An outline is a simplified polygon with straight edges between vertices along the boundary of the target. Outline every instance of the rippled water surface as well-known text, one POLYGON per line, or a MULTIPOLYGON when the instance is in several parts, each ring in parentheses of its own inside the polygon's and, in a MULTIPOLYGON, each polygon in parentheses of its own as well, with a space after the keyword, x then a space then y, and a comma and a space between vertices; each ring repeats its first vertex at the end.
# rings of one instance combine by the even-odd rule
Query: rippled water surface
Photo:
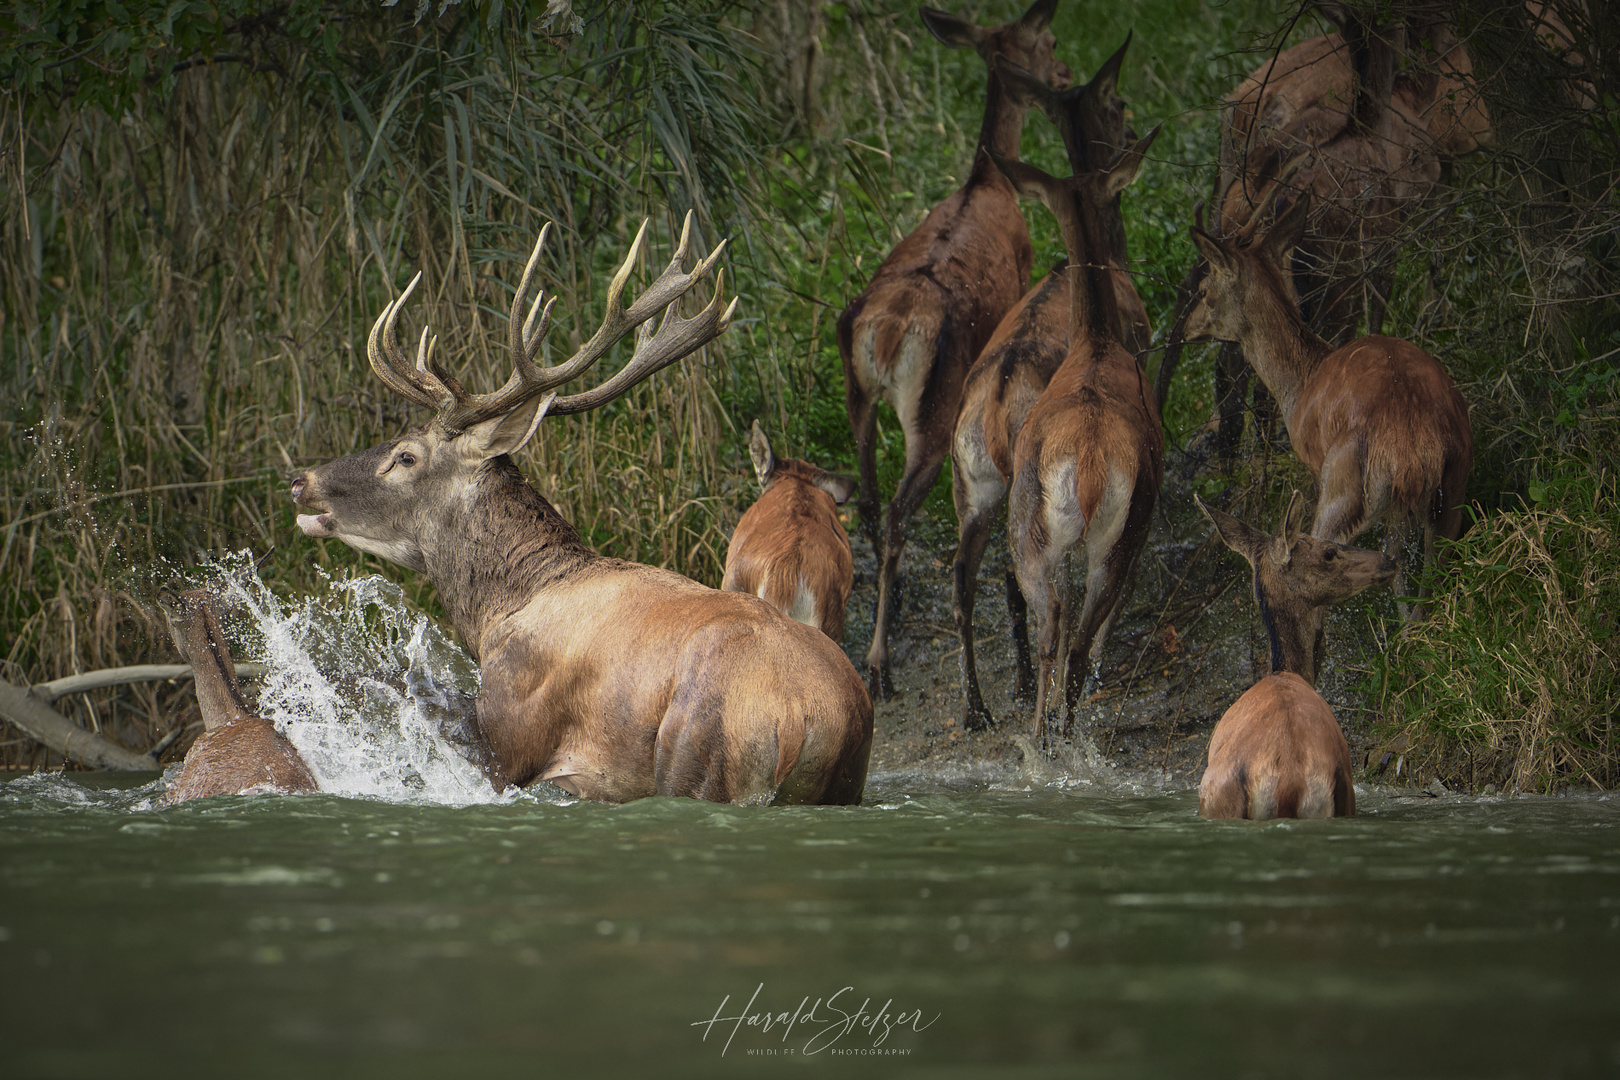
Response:
POLYGON ((485 1065, 540 1076, 561 1068, 610 1075, 884 1074, 1385 1076, 1605 1074, 1620 1065, 1620 818, 1605 799, 1404 802, 1367 795, 1360 818, 1324 823, 1206 823, 1189 792, 1138 798, 1047 790, 925 794, 927 778, 878 777, 860 809, 739 809, 664 798, 618 807, 521 799, 498 805, 437 806, 328 795, 223 799, 162 808, 161 783, 36 776, 0 783, 0 1021, 7 1075, 458 1075, 485 1065))

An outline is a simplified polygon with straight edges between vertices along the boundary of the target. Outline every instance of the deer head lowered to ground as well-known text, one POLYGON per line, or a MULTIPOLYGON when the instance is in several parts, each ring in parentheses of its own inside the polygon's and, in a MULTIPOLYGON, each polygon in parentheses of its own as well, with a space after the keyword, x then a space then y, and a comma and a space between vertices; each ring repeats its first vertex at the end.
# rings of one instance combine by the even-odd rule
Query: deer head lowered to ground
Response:
POLYGON ((295 747, 273 724, 255 714, 248 706, 237 683, 234 661, 218 620, 212 594, 202 589, 178 591, 165 587, 158 598, 177 649, 193 668, 194 686, 205 730, 188 749, 181 771, 164 793, 168 804, 212 796, 269 792, 314 792, 318 785, 295 747))
POLYGON ((1068 355, 1028 415, 1014 447, 1008 519, 1015 573, 1040 628, 1035 735, 1043 740, 1052 678, 1065 669, 1063 726, 1066 731, 1084 685, 1100 655, 1147 534, 1162 475, 1163 440, 1155 398, 1138 363, 1119 340, 1120 318, 1112 266, 1091 254, 1104 249, 1107 226, 1103 211, 1136 176, 1146 151, 1159 132, 1155 129, 1106 167, 1060 180, 1022 162, 997 160, 1020 193, 1043 201, 1058 220, 1069 261, 1071 310, 1068 355), (1075 618, 1069 566, 1071 552, 1083 546, 1087 565, 1084 605, 1075 618))
POLYGON ((860 520, 879 560, 877 612, 867 662, 873 696, 889 693, 891 677, 887 644, 908 520, 925 499, 949 450, 967 371, 1005 314, 1025 292, 1034 255, 1015 192, 991 162, 989 154, 1017 158, 1025 111, 994 69, 996 58, 1006 58, 1055 89, 1069 85, 1070 71, 1053 56, 1054 39, 1048 28, 1057 0, 1036 0, 1017 21, 996 27, 980 27, 944 12, 923 7, 921 17, 935 37, 949 46, 974 49, 990 67, 983 122, 968 180, 895 247, 862 291, 841 314, 836 333, 845 373, 846 405, 860 460, 860 520), (880 533, 876 459, 876 404, 885 399, 895 408, 906 443, 906 464, 880 533))
POLYGON ((818 631, 794 622, 755 597, 709 589, 678 574, 598 555, 519 472, 511 459, 546 416, 595 409, 718 336, 730 321, 717 280, 714 301, 689 320, 673 308, 715 264, 721 249, 685 272, 691 215, 669 266, 627 307, 622 296, 645 236, 645 225, 610 285, 603 323, 569 360, 544 370, 534 365, 556 300, 523 308, 547 234, 543 231, 514 294, 508 341, 514 370, 505 386, 491 394, 471 394, 434 360, 426 330, 414 365, 396 340, 395 325, 411 289, 383 310, 372 330, 367 353, 378 376, 399 395, 438 410, 432 422, 374 447, 296 475, 292 495, 308 511, 297 522, 309 537, 335 538, 423 573, 432 581, 463 642, 482 667, 478 719, 493 756, 496 787, 545 779, 587 799, 616 802, 658 794, 737 802, 856 803, 861 798, 872 735, 872 709, 860 679, 840 650, 818 631), (562 398, 550 391, 584 372, 630 331, 636 330, 633 356, 618 373, 591 390, 562 398))
MULTIPOLYGON (((953 496, 959 523, 959 541, 953 567, 953 615, 962 645, 963 726, 970 731, 991 722, 979 688, 974 637, 974 615, 979 569, 992 527, 1003 507, 1012 472, 1013 447, 1027 415, 1068 353, 1071 304, 1068 276, 1061 265, 1028 292, 1001 321, 966 377, 951 448, 953 496)), ((1056 92, 1029 73, 1000 61, 996 70, 1014 94, 1027 105, 1041 108, 1061 133, 1073 173, 1099 169, 1136 136, 1126 128, 1123 102, 1115 92, 1119 72, 1130 38, 1085 84, 1056 92)), ((1151 326, 1129 274, 1123 222, 1117 197, 1102 210, 1104 247, 1099 257, 1111 264, 1120 321, 1114 334, 1139 359, 1151 344, 1151 326)), ((1016 697, 1026 701, 1034 697, 1035 677, 1030 661, 1025 601, 1009 566, 1006 584, 1016 656, 1016 697)))
MULTIPOLYGON (((1238 342, 1247 361, 1276 400, 1297 456, 1320 482, 1312 536, 1345 544, 1378 522, 1386 525, 1385 553, 1398 561, 1409 537, 1421 533, 1423 562, 1431 560, 1435 533, 1452 540, 1458 536, 1473 448, 1467 404, 1436 358, 1407 341, 1371 334, 1336 349, 1305 326, 1289 270, 1291 253, 1304 231, 1311 203, 1303 194, 1268 231, 1258 228, 1260 215, 1233 238, 1220 240, 1203 231, 1201 213, 1190 234, 1210 266, 1187 318, 1188 340, 1206 337, 1238 342)), ((1411 595, 1404 570, 1395 583, 1400 595, 1411 595)))
POLYGON ((757 419, 751 431, 750 454, 763 491, 760 497, 741 517, 728 546, 722 589, 756 595, 794 619, 819 629, 835 643, 842 641, 847 600, 853 585, 853 563, 848 537, 836 508, 852 495, 856 485, 852 478, 834 474, 802 460, 777 458, 757 419))
POLYGON ((1348 746, 1328 704, 1313 688, 1322 655, 1321 612, 1367 587, 1387 581, 1396 573, 1394 563, 1380 554, 1316 538, 1303 532, 1304 500, 1296 490, 1274 537, 1196 499, 1197 506, 1210 518, 1223 542, 1252 563, 1255 596, 1268 636, 1271 673, 1254 684, 1225 712, 1212 734, 1206 771, 1200 785, 1200 814, 1214 818, 1324 817, 1353 815, 1355 801, 1348 746))

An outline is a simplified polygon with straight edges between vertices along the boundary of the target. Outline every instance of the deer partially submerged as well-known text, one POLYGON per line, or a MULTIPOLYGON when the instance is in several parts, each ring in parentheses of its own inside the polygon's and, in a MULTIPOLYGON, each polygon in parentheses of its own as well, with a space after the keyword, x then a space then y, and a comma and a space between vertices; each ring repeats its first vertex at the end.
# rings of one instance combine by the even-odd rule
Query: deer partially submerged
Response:
POLYGON ((778 458, 756 419, 750 435, 750 453, 763 494, 740 518, 728 547, 722 589, 758 596, 794 619, 819 629, 835 643, 842 642, 847 601, 853 585, 853 563, 849 540, 836 508, 851 497, 856 485, 852 478, 831 473, 803 460, 778 458))
POLYGON ((297 749, 273 724, 250 710, 237 683, 234 662, 214 608, 212 594, 202 589, 179 591, 164 589, 158 597, 177 649, 193 668, 194 686, 205 730, 188 749, 181 771, 165 790, 165 801, 170 804, 217 795, 314 792, 319 788, 297 749))
POLYGON ((1388 581, 1395 574, 1395 563, 1380 554, 1312 537, 1303 532, 1304 500, 1295 491, 1276 536, 1268 535, 1194 497, 1199 507, 1211 520, 1224 543, 1252 563, 1255 596, 1268 634, 1271 673, 1254 684, 1223 715, 1212 734, 1206 771, 1200 784, 1199 813, 1207 818, 1309 818, 1353 815, 1355 800, 1348 745, 1329 705, 1313 687, 1322 659, 1321 614, 1327 605, 1342 601, 1367 587, 1388 581))
POLYGON ((1057 218, 1069 259, 1071 317, 1066 358, 1029 414, 1015 443, 1009 506, 1009 534, 1015 570, 1022 592, 1040 621, 1035 737, 1044 740, 1051 683, 1057 671, 1066 669, 1063 722, 1066 731, 1083 687, 1104 646, 1137 557, 1145 542, 1162 475, 1163 440, 1155 398, 1139 365, 1119 339, 1120 316, 1112 267, 1091 254, 1105 250, 1104 210, 1135 178, 1158 127, 1107 166, 1059 180, 1024 162, 996 161, 1022 195, 1042 200, 1057 218), (1070 580, 1070 553, 1083 546, 1087 565, 1084 603, 1076 619, 1070 580))
POLYGON ((1067 86, 1072 74, 1053 54, 1055 40, 1048 28, 1057 0, 1036 0, 1017 21, 996 27, 980 27, 944 12, 922 7, 921 17, 933 35, 948 46, 974 49, 990 68, 982 127, 968 179, 889 254, 868 285, 841 314, 836 335, 845 371, 846 407, 860 457, 860 520, 879 560, 878 598, 873 637, 867 659, 872 696, 886 695, 892 687, 887 637, 893 617, 907 523, 931 489, 950 447, 967 371, 1002 319, 1026 291, 1034 254, 1016 194, 989 157, 1017 158, 1026 106, 1015 98, 994 67, 997 57, 1009 60, 1055 89, 1067 86), (893 404, 905 438, 907 461, 880 532, 876 462, 876 405, 881 398, 893 404))
MULTIPOLYGON (((953 614, 962 645, 963 725, 968 731, 988 725, 991 719, 979 689, 974 636, 974 615, 979 569, 993 523, 1003 508, 1013 469, 1013 450, 1024 421, 1068 353, 1072 302, 1067 264, 1059 264, 1004 317, 967 376, 952 443, 953 496, 959 523, 959 541, 953 567, 953 614)), ((1059 130, 1074 174, 1103 168, 1134 134, 1126 127, 1123 102, 1114 91, 1130 37, 1084 85, 1055 92, 1031 74, 1000 60, 995 67, 1008 88, 1026 105, 1040 108, 1059 130)), ((1096 257, 1110 265, 1119 323, 1112 332, 1140 360, 1151 344, 1151 326, 1128 271, 1123 221, 1117 196, 1101 210, 1103 247, 1096 257)), ((1011 567, 1006 582, 1016 656, 1016 698, 1028 699, 1034 696, 1035 676, 1030 660, 1026 605, 1011 567)))
POLYGON ((372 330, 367 351, 374 371, 396 394, 437 410, 434 420, 393 440, 295 475, 292 496, 307 511, 297 522, 309 537, 334 538, 427 575, 483 676, 477 717, 492 754, 495 786, 548 780, 581 797, 612 803, 661 794, 743 803, 857 803, 862 793, 872 737, 872 708, 860 679, 839 648, 818 631, 789 619, 755 597, 710 589, 677 574, 599 555, 521 475, 509 456, 525 444, 545 417, 594 409, 720 335, 731 320, 717 279, 714 300, 695 316, 682 319, 673 308, 717 262, 722 246, 686 273, 690 215, 669 267, 627 307, 621 299, 647 231, 644 226, 610 286, 603 323, 570 359, 552 368, 534 365, 556 300, 523 308, 547 235, 543 230, 512 299, 509 338, 513 374, 494 394, 471 394, 436 361, 425 329, 414 365, 396 339, 395 324, 416 282, 382 312, 372 330), (619 372, 591 390, 564 397, 553 390, 592 367, 619 339, 638 327, 633 355, 619 372))

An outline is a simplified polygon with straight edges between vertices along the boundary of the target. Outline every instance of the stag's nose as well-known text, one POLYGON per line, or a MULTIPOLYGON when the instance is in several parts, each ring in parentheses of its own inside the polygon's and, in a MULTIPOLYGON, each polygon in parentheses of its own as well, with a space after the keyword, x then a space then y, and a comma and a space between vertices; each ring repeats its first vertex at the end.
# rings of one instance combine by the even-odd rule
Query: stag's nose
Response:
POLYGON ((1398 564, 1386 554, 1381 554, 1379 566, 1380 572, 1386 574, 1394 574, 1398 569, 1398 564))
POLYGON ((306 478, 304 474, 295 474, 292 480, 291 487, 291 494, 295 502, 299 501, 306 485, 306 478))

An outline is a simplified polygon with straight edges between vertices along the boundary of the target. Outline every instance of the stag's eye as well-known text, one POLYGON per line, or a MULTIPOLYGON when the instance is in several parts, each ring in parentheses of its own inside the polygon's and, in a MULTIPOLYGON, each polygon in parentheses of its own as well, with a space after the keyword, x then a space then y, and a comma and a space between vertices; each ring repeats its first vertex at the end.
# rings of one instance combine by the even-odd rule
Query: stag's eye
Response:
POLYGON ((416 462, 416 456, 408 452, 401 452, 396 459, 397 463, 405 467, 412 467, 416 462))

